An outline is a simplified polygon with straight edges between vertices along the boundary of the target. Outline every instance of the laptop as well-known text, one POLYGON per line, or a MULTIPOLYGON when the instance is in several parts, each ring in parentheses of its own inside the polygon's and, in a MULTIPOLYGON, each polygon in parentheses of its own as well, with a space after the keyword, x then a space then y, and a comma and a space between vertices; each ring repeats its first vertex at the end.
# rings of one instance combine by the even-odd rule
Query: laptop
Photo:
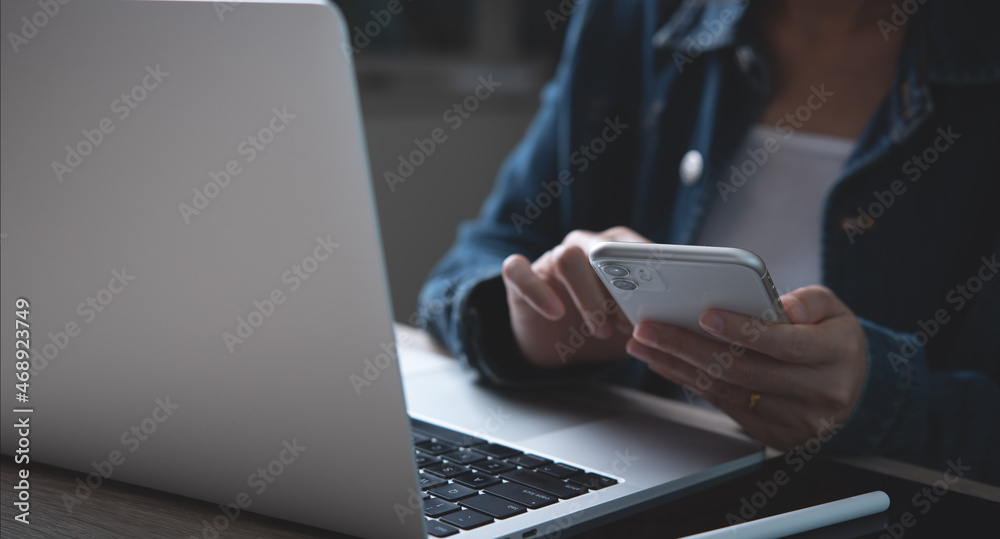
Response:
POLYGON ((94 1, 2 2, 2 18, 9 40, 2 48, 2 189, 0 193, 2 372, 2 449, 20 468, 40 461, 80 472, 76 488, 61 495, 68 519, 108 480, 123 481, 219 504, 200 536, 212 537, 249 511, 359 537, 541 537, 722 477, 763 460, 758 443, 683 424, 624 390, 596 386, 514 394, 474 384, 456 361, 396 344, 347 29, 337 9, 321 2, 94 1))

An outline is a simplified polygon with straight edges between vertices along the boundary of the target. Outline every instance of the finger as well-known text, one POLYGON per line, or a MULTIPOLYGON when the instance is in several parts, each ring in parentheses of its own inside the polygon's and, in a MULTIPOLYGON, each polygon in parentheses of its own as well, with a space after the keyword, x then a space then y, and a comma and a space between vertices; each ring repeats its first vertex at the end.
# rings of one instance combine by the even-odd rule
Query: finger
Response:
POLYGON ((752 317, 711 308, 700 316, 699 324, 705 331, 731 343, 737 343, 751 349, 786 362, 810 365, 814 365, 826 362, 836 356, 841 343, 834 333, 827 328, 817 324, 785 324, 768 322, 757 317, 752 317))
POLYGON ((749 390, 761 391, 801 398, 808 397, 804 392, 816 374, 807 369, 771 358, 737 344, 729 344, 670 325, 653 322, 640 322, 633 335, 639 342, 677 357, 710 376, 749 390))
POLYGON ((586 230, 578 229, 572 231, 566 235, 561 243, 562 246, 569 247, 578 247, 588 254, 591 245, 606 240, 599 237, 597 233, 586 230))
POLYGON ((565 312, 565 307, 554 290, 532 270, 531 264, 524 256, 515 254, 508 257, 504 260, 502 267, 502 276, 505 286, 517 297, 523 300, 537 312, 546 318, 553 321, 561 319, 565 312))
POLYGON ((556 278, 561 282, 568 292, 574 304, 595 336, 602 339, 610 337, 613 333, 613 322, 609 312, 615 304, 592 268, 585 252, 578 246, 560 246, 553 250, 554 265, 556 278))
POLYGON ((617 226, 608 229, 598 235, 602 236, 601 241, 639 242, 644 243, 648 243, 651 241, 629 227, 621 226, 617 226))
POLYGON ((800 404, 795 400, 775 394, 763 393, 731 384, 720 378, 716 378, 673 355, 646 346, 633 339, 625 344, 629 354, 648 364, 652 371, 669 380, 682 386, 686 391, 702 398, 741 422, 752 423, 768 422, 792 432, 796 426, 795 419, 788 411, 795 409, 800 404), (751 394, 755 392, 761 395, 751 410, 751 394))
POLYGON ((585 253, 589 253, 590 249, 594 244, 607 241, 634 242, 648 243, 651 241, 628 227, 621 226, 617 226, 598 233, 586 230, 576 230, 569 232, 562 242, 562 245, 580 247, 585 253))
POLYGON ((630 335, 634 332, 634 327, 622 310, 619 308, 615 314, 616 318, 616 329, 622 334, 626 335, 630 335))
POLYGON ((705 400, 725 413, 742 426, 748 435, 782 451, 790 450, 801 437, 799 432, 792 426, 775 421, 774 418, 782 418, 787 416, 788 404, 779 403, 766 394, 761 396, 755 408, 750 411, 748 402, 744 404, 735 404, 721 401, 713 402, 711 395, 705 400), (782 408, 786 413, 781 413, 782 408))
POLYGON ((794 324, 816 324, 830 318, 850 313, 846 305, 829 289, 822 286, 815 285, 797 289, 781 297, 781 301, 784 306, 790 322, 794 324))

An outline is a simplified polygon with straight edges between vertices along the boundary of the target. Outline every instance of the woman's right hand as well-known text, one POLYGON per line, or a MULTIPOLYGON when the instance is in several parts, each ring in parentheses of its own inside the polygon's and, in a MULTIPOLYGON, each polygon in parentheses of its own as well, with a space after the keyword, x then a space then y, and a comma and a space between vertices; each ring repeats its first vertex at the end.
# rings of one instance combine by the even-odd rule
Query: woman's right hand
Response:
POLYGON ((645 238, 627 227, 616 227, 600 232, 576 230, 568 234, 561 243, 532 262, 521 255, 511 255, 503 262, 502 277, 506 288, 511 325, 520 350, 529 361, 540 367, 556 368, 575 361, 617 360, 627 357, 625 345, 631 336, 632 327, 590 265, 588 255, 591 245, 605 241, 650 242, 645 238))

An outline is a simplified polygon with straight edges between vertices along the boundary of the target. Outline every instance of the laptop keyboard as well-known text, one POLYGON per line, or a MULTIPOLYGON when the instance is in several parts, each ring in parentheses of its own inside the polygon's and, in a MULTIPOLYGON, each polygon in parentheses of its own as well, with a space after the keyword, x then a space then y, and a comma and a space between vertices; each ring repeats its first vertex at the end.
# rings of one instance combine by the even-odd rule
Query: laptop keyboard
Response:
POLYGON ((412 418, 411 429, 418 470, 418 486, 422 491, 424 512, 427 519, 427 532, 434 537, 446 537, 518 515, 617 484, 616 480, 571 466, 412 418))

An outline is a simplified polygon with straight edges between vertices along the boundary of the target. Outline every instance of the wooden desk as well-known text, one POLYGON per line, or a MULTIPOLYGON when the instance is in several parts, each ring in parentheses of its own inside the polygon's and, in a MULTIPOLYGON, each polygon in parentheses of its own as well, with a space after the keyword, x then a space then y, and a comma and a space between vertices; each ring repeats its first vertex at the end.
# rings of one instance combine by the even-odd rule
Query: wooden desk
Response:
MULTIPOLYGON (((54 536, 73 537, 203 537, 204 523, 220 514, 214 504, 113 481, 106 481, 82 503, 68 510, 62 496, 77 489, 77 480, 84 478, 85 474, 34 463, 30 467, 30 526, 14 521, 16 494, 14 488, 19 468, 9 456, 0 459, 0 478, 3 537, 45 538, 54 536)), ((242 513, 219 537, 271 537, 275 538, 346 537, 339 534, 250 513, 242 513)), ((882 457, 838 457, 838 462, 927 485, 931 485, 942 476, 941 472, 922 468, 884 458, 882 457)), ((949 490, 1000 503, 1000 488, 962 479, 949 490)), ((442 352, 442 348, 424 333, 397 324, 397 337, 404 345, 442 352)), ((731 429, 735 426, 726 416, 691 407, 690 413, 704 424, 720 429, 731 429)), ((779 454, 775 451, 769 451, 771 457, 779 454)))

